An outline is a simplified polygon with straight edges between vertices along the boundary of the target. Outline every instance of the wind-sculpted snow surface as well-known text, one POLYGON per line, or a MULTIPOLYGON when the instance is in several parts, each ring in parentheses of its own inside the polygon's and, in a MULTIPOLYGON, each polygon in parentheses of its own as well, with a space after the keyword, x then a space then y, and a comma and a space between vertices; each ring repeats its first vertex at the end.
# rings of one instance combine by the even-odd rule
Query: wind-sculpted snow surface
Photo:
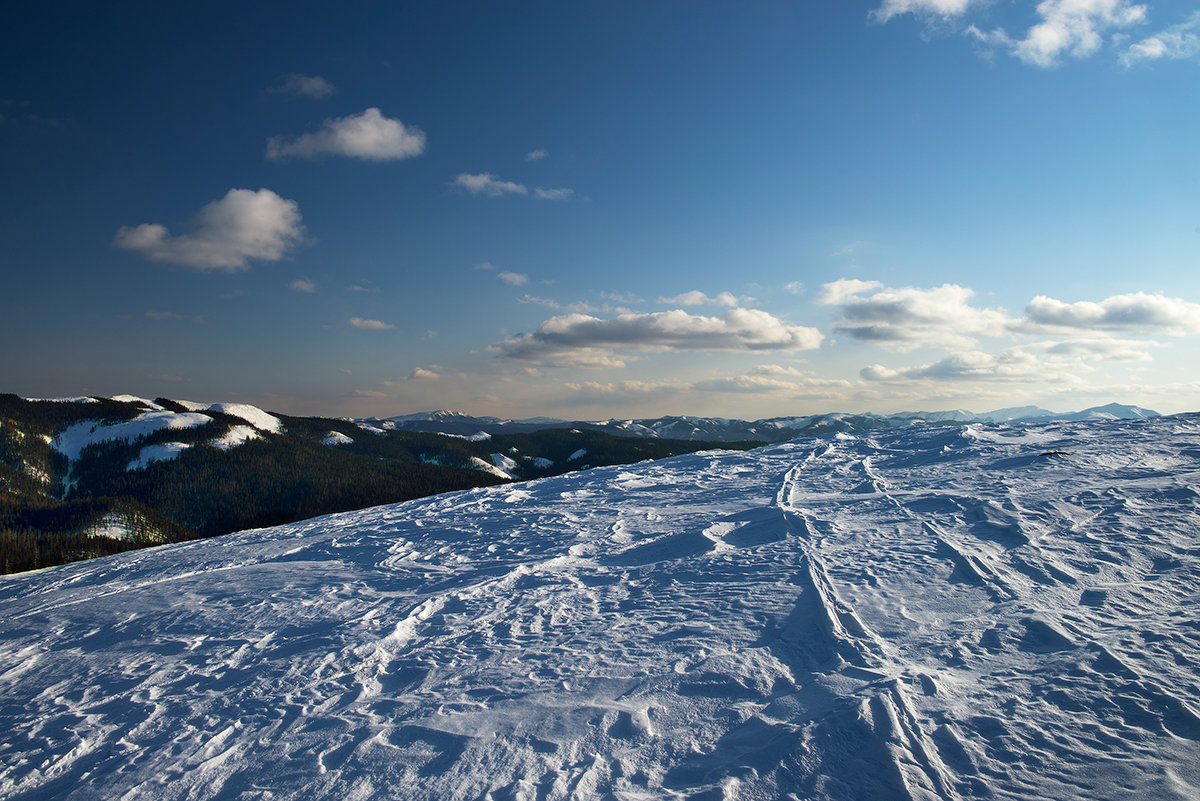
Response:
POLYGON ((1133 421, 910 429, 800 441, 751 452, 715 452, 461 493, 91 561, 0 581, 0 796, 5 798, 606 799, 1196 799, 1200 792, 1200 416, 1133 421))

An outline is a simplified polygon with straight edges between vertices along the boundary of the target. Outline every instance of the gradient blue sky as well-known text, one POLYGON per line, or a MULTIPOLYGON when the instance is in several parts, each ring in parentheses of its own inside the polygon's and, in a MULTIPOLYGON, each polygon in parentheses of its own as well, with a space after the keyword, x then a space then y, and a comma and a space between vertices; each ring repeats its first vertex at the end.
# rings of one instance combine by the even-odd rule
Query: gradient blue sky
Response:
POLYGON ((1195 3, 1115 0, 871 0, 867 2, 587 2, 10 4, 0 28, 0 373, 4 390, 32 397, 120 393, 256 403, 286 413, 361 416, 451 407, 479 415, 588 417, 711 414, 744 418, 838 410, 987 409, 1033 402, 1060 411, 1116 400, 1170 412, 1200 409, 1200 271, 1200 12, 1195 3))

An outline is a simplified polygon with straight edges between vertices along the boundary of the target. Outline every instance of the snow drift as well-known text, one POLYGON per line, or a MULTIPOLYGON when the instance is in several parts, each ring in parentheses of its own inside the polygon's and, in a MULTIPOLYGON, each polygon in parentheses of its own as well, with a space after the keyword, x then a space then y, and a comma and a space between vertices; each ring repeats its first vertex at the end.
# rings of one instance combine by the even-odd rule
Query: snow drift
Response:
POLYGON ((77 798, 746 799, 1180 799, 1200 796, 1200 415, 1143 420, 896 430, 792 442, 753 452, 713 452, 460 493, 117 556, 0 580, 0 796, 13 799, 77 798))

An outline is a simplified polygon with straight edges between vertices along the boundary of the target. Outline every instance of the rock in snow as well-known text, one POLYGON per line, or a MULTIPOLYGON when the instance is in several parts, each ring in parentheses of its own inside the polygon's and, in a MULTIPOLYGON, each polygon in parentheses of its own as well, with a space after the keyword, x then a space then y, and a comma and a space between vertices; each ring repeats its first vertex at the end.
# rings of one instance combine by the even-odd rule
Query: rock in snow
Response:
POLYGON ((0 580, 0 796, 5 798, 604 799, 1195 799, 1200 793, 1200 415, 1143 420, 903 429, 790 442, 751 452, 712 452, 459 493, 115 556, 0 580))

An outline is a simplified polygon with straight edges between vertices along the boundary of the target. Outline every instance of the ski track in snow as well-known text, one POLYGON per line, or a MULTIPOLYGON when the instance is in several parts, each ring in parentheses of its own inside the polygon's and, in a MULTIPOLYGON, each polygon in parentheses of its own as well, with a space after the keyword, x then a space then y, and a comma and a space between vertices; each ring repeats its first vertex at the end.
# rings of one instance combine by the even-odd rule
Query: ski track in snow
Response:
POLYGON ((1200 415, 1128 422, 911 429, 798 441, 751 452, 713 452, 460 493, 96 560, 0 581, 0 794, 5 799, 374 798, 435 799, 1089 799, 1200 798, 1200 415))

